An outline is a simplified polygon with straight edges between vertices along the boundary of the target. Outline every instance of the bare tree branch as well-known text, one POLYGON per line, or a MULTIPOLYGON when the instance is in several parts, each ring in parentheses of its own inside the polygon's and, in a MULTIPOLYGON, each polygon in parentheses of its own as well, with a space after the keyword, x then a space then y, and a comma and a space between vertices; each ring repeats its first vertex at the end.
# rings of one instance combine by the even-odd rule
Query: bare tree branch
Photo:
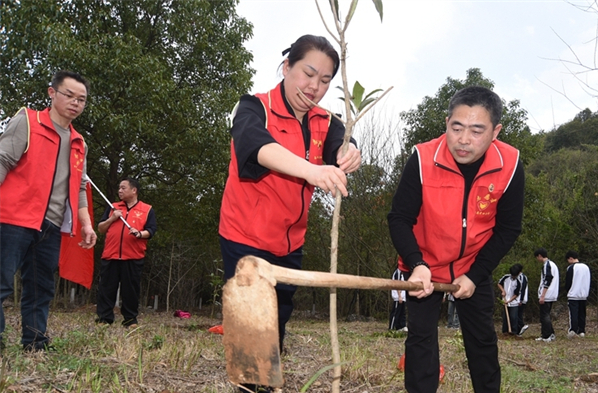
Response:
POLYGON ((577 108, 577 109, 582 110, 575 102, 570 99, 564 91, 565 90, 564 86, 562 87, 563 91, 562 93, 561 91, 556 89, 550 85, 537 78, 536 78, 539 82, 543 84, 555 92, 561 95, 566 98, 569 102, 577 108))
MULTIPOLYGON (((597 23, 595 36, 593 39, 593 58, 590 65, 586 64, 571 45, 553 29, 551 29, 561 42, 565 44, 568 50, 574 59, 570 60, 561 58, 542 58, 551 61, 558 61, 579 84, 580 88, 588 95, 595 98, 598 97, 598 88, 594 87, 588 80, 589 76, 594 74, 598 69, 598 23, 597 23)), ((584 12, 589 12, 598 14, 598 1, 593 1, 586 5, 575 4, 569 1, 567 3, 575 7, 584 12)), ((555 92, 564 97, 578 110, 582 110, 567 94, 564 84, 560 90, 555 88, 539 79, 536 79, 555 92)), ((586 42, 588 45, 591 41, 586 42)))
POLYGON ((320 9, 318 1, 316 0, 316 5, 321 19, 324 26, 328 32, 339 45, 340 47, 340 41, 329 28, 320 9))

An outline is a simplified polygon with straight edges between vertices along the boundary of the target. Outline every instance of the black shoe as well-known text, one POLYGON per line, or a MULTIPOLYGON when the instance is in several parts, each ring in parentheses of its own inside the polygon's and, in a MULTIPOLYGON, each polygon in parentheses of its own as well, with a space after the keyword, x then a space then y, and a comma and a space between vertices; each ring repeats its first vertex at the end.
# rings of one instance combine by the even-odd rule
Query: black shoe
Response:
POLYGON ((132 318, 130 319, 126 319, 122 321, 122 326, 124 326, 126 328, 132 327, 134 328, 138 326, 138 321, 136 318, 132 318))
POLYGON ((39 352, 56 352, 56 348, 48 342, 47 341, 45 342, 36 342, 24 345, 23 346, 23 351, 26 352, 32 353, 39 352))
POLYGON ((273 391, 271 387, 263 386, 259 386, 251 384, 243 384, 242 386, 246 389, 240 388, 239 387, 239 392, 245 393, 249 390, 250 392, 259 393, 272 393, 273 391))
POLYGON ((96 317, 95 321, 97 324, 110 325, 114 322, 112 321, 108 321, 103 319, 97 318, 96 317))

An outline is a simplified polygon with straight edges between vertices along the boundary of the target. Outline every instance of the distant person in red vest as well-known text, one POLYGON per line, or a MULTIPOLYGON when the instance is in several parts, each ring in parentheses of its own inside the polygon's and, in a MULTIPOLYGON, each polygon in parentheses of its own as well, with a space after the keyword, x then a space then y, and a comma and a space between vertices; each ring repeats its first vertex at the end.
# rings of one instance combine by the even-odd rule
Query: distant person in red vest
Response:
MULTIPOLYGON (((22 282, 21 310, 22 322, 22 344, 25 350, 32 351, 46 350, 49 346, 49 338, 46 333, 50 302, 54 297, 55 286, 54 275, 58 267, 62 232, 73 234, 80 230, 82 236, 81 247, 88 249, 94 247, 97 237, 92 227, 87 207, 86 188, 86 164, 87 148, 82 136, 73 128, 71 122, 83 112, 87 101, 89 86, 88 81, 76 72, 60 71, 54 75, 48 92, 52 105, 41 112, 23 107, 10 121, 0 139, 0 303, 14 292, 13 281, 16 271, 20 269, 22 282)), ((0 304, 0 335, 5 331, 5 315, 0 304)), ((4 341, 0 341, 0 348, 4 348, 4 341)))
MULTIPOLYGON (((317 104, 324 96, 340 65, 338 54, 326 38, 305 34, 281 54, 289 56, 281 63, 284 80, 267 93, 242 96, 235 113, 231 130, 231 160, 221 208, 219 232, 226 280, 233 277, 238 260, 248 254, 260 257, 275 265, 301 270, 302 252, 306 232, 308 212, 314 188, 319 187, 325 192, 348 194, 346 174, 358 170, 362 157, 353 140, 344 156, 340 151, 345 131, 343 124, 329 112, 314 106, 305 97, 317 104)), ((297 287, 278 283, 276 290, 278 302, 280 339, 281 349, 287 323, 293 310, 292 298, 297 287)))
POLYGON ((439 364, 438 325, 443 294, 433 291, 432 282, 459 284, 460 289, 453 293, 474 391, 478 393, 496 393, 500 392, 501 372, 498 357, 497 337, 494 325, 494 299, 492 273, 502 258, 510 249, 521 232, 524 194, 524 173, 518 150, 497 139, 502 127, 500 123, 503 106, 500 97, 490 90, 479 86, 470 86, 458 91, 449 102, 445 133, 433 140, 416 145, 403 171, 388 217, 391 239, 400 256, 399 268, 408 274, 408 281, 422 283, 424 290, 408 292, 407 302, 409 331, 405 344, 405 386, 408 393, 435 392, 439 387, 439 364))
POLYGON ((133 178, 127 177, 120 182, 118 194, 121 201, 113 204, 114 210, 108 206, 98 225, 98 231, 102 234, 106 234, 104 248, 101 259, 100 274, 97 297, 97 317, 96 322, 111 324, 115 321, 114 309, 117 299, 119 284, 122 303, 120 310, 124 318, 122 326, 133 328, 139 323, 137 319, 139 304, 141 276, 143 268, 148 239, 152 238, 157 230, 156 218, 152 207, 138 199, 141 190, 139 182, 133 178), (130 230, 121 217, 131 226, 130 230))

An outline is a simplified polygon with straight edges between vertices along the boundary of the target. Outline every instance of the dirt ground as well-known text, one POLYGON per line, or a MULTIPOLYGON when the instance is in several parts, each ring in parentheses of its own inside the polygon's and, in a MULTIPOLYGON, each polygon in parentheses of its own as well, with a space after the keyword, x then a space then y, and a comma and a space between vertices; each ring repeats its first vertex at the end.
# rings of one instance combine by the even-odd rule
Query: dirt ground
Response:
MULTIPOLYGON (((93 308, 83 308, 74 312, 54 311, 50 314, 49 329, 56 351, 43 354, 23 354, 19 344, 19 314, 8 307, 6 339, 8 345, 3 355, 0 379, 0 392, 135 392, 158 393, 193 392, 238 392, 228 381, 221 335, 208 332, 209 327, 220 323, 219 317, 194 312, 190 319, 175 318, 172 313, 146 312, 140 317, 140 327, 132 331, 115 324, 107 327, 94 324, 93 308)), ((503 392, 577 392, 598 393, 598 329, 596 320, 589 320, 586 339, 566 340, 566 324, 560 319, 556 322, 557 342, 547 343, 534 341, 540 330, 539 323, 532 323, 522 338, 499 335, 499 345, 503 379, 503 392)), ((405 333, 387 332, 387 322, 356 318, 353 322, 339 321, 339 339, 343 366, 341 392, 370 393, 403 392, 403 374, 397 367, 406 337, 405 333)), ((330 335, 327 316, 307 318, 298 311, 290 321, 282 359, 285 379, 284 392, 299 392, 322 369, 331 364, 330 335)), ((446 373, 438 392, 471 392, 466 359, 458 331, 439 326, 441 360, 446 373)), ((331 371, 325 371, 305 391, 319 393, 331 392, 331 371)))

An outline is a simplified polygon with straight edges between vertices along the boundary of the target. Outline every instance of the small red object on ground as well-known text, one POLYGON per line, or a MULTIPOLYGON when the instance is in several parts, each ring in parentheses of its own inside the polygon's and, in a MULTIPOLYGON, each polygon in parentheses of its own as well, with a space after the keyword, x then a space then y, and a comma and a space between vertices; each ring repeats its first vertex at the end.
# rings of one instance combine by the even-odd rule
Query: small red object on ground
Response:
POLYGON ((445 375, 445 371, 443 366, 441 363, 440 367, 439 380, 441 382, 443 382, 443 379, 445 375))
POLYGON ((178 311, 175 311, 174 316, 177 317, 187 319, 191 317, 191 314, 188 312, 180 310, 176 310, 178 311))
POLYGON ((223 330, 223 326, 221 325, 217 325, 208 329, 209 332, 222 335, 224 334, 223 330))
POLYGON ((399 361, 398 365, 398 369, 402 371, 406 370, 405 369, 405 354, 402 354, 402 355, 399 361))

